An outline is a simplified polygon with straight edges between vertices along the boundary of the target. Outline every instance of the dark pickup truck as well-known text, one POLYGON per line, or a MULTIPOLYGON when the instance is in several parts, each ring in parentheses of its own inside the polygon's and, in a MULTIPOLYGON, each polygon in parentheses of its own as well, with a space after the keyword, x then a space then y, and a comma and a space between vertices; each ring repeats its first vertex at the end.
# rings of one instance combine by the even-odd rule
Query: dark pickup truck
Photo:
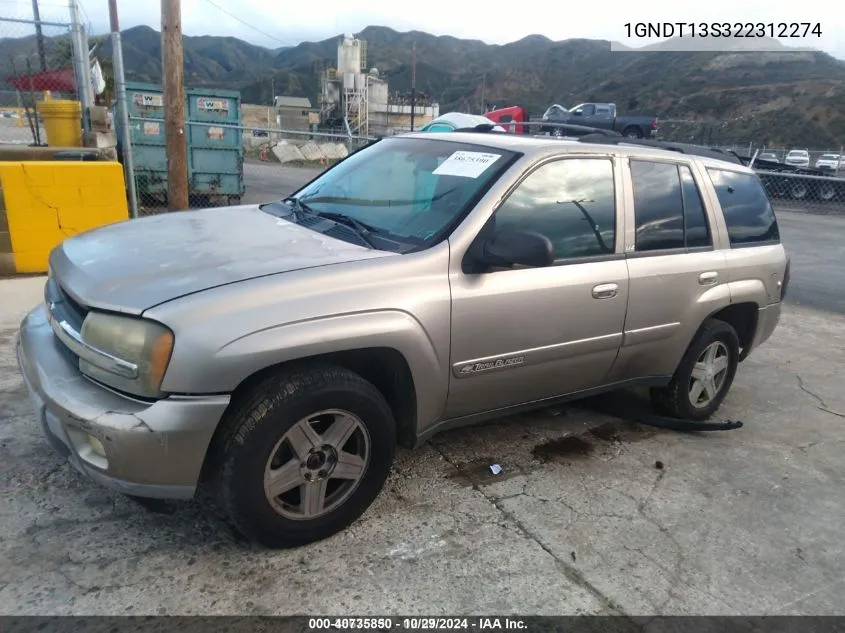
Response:
POLYGON ((658 118, 654 116, 617 116, 615 103, 583 103, 569 110, 559 105, 553 105, 547 109, 543 117, 543 122, 549 124, 542 127, 542 131, 557 136, 565 135, 562 128, 553 124, 572 124, 616 131, 627 137, 640 138, 650 138, 656 136, 658 128, 658 118))

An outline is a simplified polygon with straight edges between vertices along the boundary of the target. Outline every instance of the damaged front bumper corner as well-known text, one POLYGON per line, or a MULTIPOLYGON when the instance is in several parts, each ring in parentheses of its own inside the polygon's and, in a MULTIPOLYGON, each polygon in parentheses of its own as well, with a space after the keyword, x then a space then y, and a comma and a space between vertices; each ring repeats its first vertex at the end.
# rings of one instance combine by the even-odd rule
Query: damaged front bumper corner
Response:
POLYGON ((229 396, 170 397, 150 403, 137 400, 116 393, 86 378, 50 328, 46 310, 42 304, 23 319, 16 341, 17 359, 38 420, 52 446, 79 471, 99 484, 126 494, 159 499, 187 499, 194 495, 205 455, 216 427, 229 401, 229 396))

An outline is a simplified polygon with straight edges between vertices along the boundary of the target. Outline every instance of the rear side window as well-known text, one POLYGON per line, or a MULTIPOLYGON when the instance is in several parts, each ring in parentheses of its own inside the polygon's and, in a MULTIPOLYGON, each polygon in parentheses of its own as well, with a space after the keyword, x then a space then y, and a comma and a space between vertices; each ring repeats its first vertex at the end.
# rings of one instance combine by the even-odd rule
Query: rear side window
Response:
POLYGON ((631 160, 631 167, 635 208, 636 230, 636 248, 637 252, 709 247, 713 244, 701 196, 689 167, 675 164, 637 160, 631 160))
POLYGON ((636 226, 636 251, 649 251, 684 248, 683 198, 678 169, 676 164, 631 160, 636 226))
POLYGON ((679 166, 679 171, 681 176, 684 205, 685 231, 686 248, 712 247, 712 239, 705 211, 700 192, 689 167, 685 166, 679 166))
POLYGON ((779 228, 772 206, 761 184, 755 175, 713 168, 707 170, 716 191, 725 218, 731 246, 740 246, 780 242, 779 228))

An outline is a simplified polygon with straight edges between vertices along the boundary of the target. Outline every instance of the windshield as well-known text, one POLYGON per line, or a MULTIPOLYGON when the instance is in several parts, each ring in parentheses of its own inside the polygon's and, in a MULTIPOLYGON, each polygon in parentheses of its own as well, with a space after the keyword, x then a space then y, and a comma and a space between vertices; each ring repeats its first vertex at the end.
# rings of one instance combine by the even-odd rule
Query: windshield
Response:
POLYGON ((837 160, 839 157, 839 155, 833 154, 825 154, 821 156, 821 159, 826 160, 837 160))
POLYGON ((807 155, 807 152, 798 150, 794 150, 789 152, 788 156, 793 157, 803 157, 807 155))
POLYGON ((382 140, 357 152, 294 194, 302 202, 316 212, 340 213, 367 225, 379 237, 399 243, 397 250, 406 251, 416 247, 428 246, 454 227, 491 183, 506 169, 515 153, 478 145, 423 138, 394 137, 382 140))

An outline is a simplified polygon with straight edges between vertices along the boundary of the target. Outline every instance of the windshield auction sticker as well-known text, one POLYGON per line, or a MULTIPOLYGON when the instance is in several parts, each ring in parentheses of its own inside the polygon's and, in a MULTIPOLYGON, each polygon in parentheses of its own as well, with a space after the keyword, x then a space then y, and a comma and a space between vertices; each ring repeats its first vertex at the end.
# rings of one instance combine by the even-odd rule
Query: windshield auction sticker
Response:
POLYGON ((472 178, 477 178, 491 165, 499 159, 501 155, 489 153, 462 151, 457 151, 448 158, 436 169, 432 173, 433 175, 454 176, 472 178))

